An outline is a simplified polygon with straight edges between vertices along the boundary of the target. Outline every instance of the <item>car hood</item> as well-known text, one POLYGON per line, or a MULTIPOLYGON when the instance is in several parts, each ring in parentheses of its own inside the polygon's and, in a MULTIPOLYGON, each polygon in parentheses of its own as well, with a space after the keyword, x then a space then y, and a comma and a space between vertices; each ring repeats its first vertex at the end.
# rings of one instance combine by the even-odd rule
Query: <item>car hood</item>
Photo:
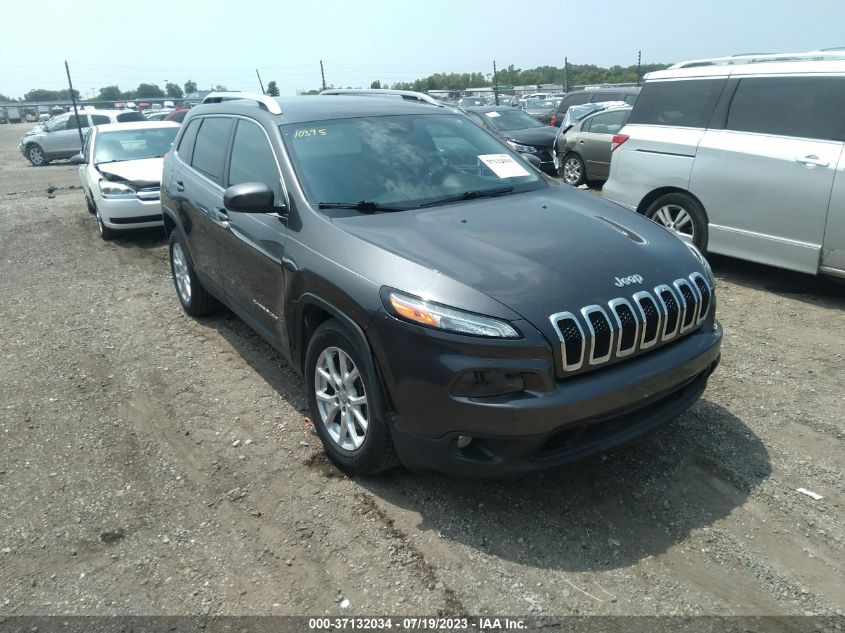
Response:
POLYGON ((540 127, 505 131, 499 133, 504 137, 518 143, 540 147, 552 148, 557 132, 557 128, 552 126, 540 127))
POLYGON ((138 186, 145 187, 159 187, 162 175, 163 157, 155 158, 98 164, 97 168, 107 180, 133 183, 138 186))
MULTIPOLYGON (((703 267, 691 250, 663 227, 635 213, 574 188, 560 186, 531 192, 413 211, 335 218, 334 222, 348 232, 372 244, 481 291, 527 319, 548 336, 553 336, 548 317, 555 312, 576 311, 585 305, 605 304, 614 297, 629 297, 641 290, 647 290, 697 271, 703 273, 703 267), (620 286, 618 280, 637 275, 644 281, 620 286)), ((473 306, 456 306, 472 310, 473 306)))

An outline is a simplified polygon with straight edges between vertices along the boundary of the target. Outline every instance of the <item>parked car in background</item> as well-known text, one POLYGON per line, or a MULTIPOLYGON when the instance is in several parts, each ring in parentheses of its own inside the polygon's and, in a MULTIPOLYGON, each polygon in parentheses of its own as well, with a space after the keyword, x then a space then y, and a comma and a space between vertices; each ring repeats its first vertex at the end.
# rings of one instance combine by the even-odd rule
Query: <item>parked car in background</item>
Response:
POLYGON ((550 93, 546 92, 537 92, 523 95, 518 98, 518 103, 519 107, 524 108, 528 100, 545 99, 549 98, 550 93))
POLYGON ((51 115, 56 116, 64 113, 66 111, 65 110, 62 106, 58 105, 54 105, 50 110, 51 115))
POLYGON ((146 115, 146 119, 150 121, 158 121, 165 120, 167 116, 171 114, 174 111, 170 109, 158 109, 160 110, 150 112, 146 115))
MULTIPOLYGON (((555 163, 558 167, 560 177, 569 185, 578 186, 588 181, 602 182, 608 178, 610 166, 612 142, 613 138, 626 123, 631 111, 631 106, 624 105, 604 109, 587 115, 566 128, 562 126, 555 142, 555 163)), ((575 109, 585 106, 575 106, 568 111, 567 116, 575 109)))
MULTIPOLYGON (((186 313, 199 318, 225 304, 269 342, 303 378, 309 416, 330 460, 350 474, 369 475, 398 465, 486 476, 538 472, 639 437, 684 412, 701 396, 719 360, 722 330, 715 316, 714 278, 701 254, 645 218, 541 176, 500 141, 453 109, 398 99, 341 96, 280 98, 243 95, 241 99, 192 109, 164 162, 161 195, 175 294, 186 313)), ((648 443, 633 448, 648 456, 648 443)))
POLYGON ((7 123, 19 123, 23 121, 22 115, 22 111, 21 107, 17 106, 5 106, 6 117, 7 123))
POLYGON ((473 107, 484 106, 485 102, 483 98, 479 97, 465 96, 458 101, 458 105, 461 107, 473 107))
POLYGON ((614 152, 609 179, 604 188, 604 197, 649 217, 703 250, 808 273, 845 277, 845 51, 812 51, 805 53, 738 56, 679 63, 666 70, 650 73, 625 127, 613 139, 614 152))
POLYGON ((607 87, 578 90, 567 93, 560 102, 555 113, 549 123, 556 127, 560 125, 568 109, 572 106, 595 102, 622 101, 632 106, 635 102, 642 88, 638 86, 625 86, 621 87, 607 87))
POLYGON ((7 123, 7 117, 5 109, 2 107, 0 107, 0 124, 4 124, 7 123))
POLYGON ((136 122, 132 123, 98 125, 89 130, 81 153, 74 155, 70 161, 79 165, 79 172, 89 212, 95 215, 100 235, 105 240, 111 239, 121 230, 162 226, 160 195, 163 156, 170 148, 180 126, 171 122, 136 122))
POLYGON ((191 109, 185 108, 174 110, 165 116, 164 120, 178 123, 182 123, 186 115, 191 109))
POLYGON ((43 166, 54 160, 69 158, 80 151, 82 146, 78 128, 82 128, 84 134, 85 130, 93 125, 142 121, 146 120, 141 112, 90 109, 92 110, 79 111, 78 115, 67 113, 57 116, 27 132, 19 144, 19 151, 35 166, 43 166))
POLYGON ((556 111, 557 104, 554 100, 548 99, 533 99, 527 101, 524 109, 526 113, 535 118, 542 123, 548 125, 551 118, 556 111))
POLYGON ((539 160, 539 168, 545 173, 553 176, 557 175, 553 160, 553 147, 557 132, 556 128, 544 125, 521 109, 505 106, 464 107, 464 112, 471 120, 505 141, 510 148, 517 152, 534 156, 539 160))

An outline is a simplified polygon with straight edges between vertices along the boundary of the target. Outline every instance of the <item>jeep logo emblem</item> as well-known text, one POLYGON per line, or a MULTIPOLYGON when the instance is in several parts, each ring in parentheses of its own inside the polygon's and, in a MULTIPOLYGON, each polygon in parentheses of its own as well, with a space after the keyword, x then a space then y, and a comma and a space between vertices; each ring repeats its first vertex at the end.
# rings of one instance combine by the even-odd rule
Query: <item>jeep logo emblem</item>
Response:
POLYGON ((634 284, 641 284, 644 279, 641 275, 635 274, 623 278, 615 277, 615 281, 614 285, 618 287, 622 287, 634 284))

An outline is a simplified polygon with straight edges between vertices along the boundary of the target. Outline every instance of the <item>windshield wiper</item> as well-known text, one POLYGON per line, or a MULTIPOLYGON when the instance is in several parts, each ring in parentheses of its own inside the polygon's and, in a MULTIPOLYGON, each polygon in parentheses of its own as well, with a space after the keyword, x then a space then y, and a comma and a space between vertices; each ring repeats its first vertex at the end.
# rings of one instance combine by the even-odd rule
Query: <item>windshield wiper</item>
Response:
POLYGON ((494 197, 507 194, 513 191, 514 186, 508 186, 494 189, 467 191, 458 195, 442 198, 418 205, 421 208, 462 201, 485 197, 494 197))
POLYGON ((407 210, 407 207, 384 206, 377 202, 363 200, 356 202, 318 202, 318 208, 323 209, 352 209, 367 213, 374 213, 377 211, 402 211, 407 210))

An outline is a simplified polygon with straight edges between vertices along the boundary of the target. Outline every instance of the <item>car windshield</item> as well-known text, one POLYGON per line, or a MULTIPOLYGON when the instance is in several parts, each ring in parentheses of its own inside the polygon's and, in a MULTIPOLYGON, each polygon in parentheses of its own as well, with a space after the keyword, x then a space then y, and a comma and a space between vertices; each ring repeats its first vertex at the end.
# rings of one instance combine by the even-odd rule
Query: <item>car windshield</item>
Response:
POLYGON ((483 113, 495 130, 500 131, 505 131, 541 127, 545 126, 522 110, 514 109, 516 110, 498 110, 483 113))
POLYGON ((300 182, 310 200, 325 207, 344 205, 364 211, 399 210, 450 202, 455 199, 516 193, 548 186, 538 173, 498 140, 462 115, 445 114, 441 115, 405 115, 340 119, 282 125, 281 130, 300 182))
POLYGON ((95 140, 94 155, 95 164, 155 158, 163 156, 169 149, 178 131, 178 127, 167 127, 165 128, 156 128, 100 132, 95 140))
POLYGON ((541 100, 528 100, 526 106, 527 109, 535 109, 539 110, 544 109, 552 109, 556 107, 555 101, 551 100, 541 100))

